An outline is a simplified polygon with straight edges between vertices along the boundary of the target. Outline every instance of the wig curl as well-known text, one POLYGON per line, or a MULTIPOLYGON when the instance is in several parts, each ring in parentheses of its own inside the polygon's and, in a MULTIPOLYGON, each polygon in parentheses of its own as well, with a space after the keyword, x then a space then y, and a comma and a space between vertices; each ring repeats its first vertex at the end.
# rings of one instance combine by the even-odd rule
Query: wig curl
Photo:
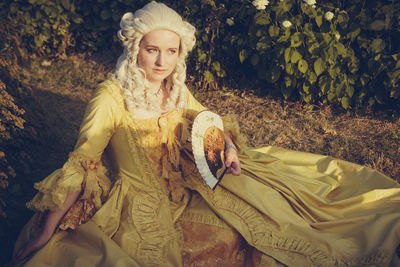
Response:
POLYGON ((179 14, 164 4, 152 1, 134 13, 128 12, 122 16, 118 36, 121 41, 124 48, 122 55, 119 57, 116 65, 115 76, 120 83, 121 89, 124 94, 127 107, 131 112, 137 108, 144 108, 150 110, 157 110, 156 98, 153 94, 149 93, 145 72, 137 64, 137 58, 139 51, 139 45, 144 35, 154 30, 164 29, 174 32, 180 36, 180 42, 179 55, 175 69, 166 79, 166 87, 169 93, 169 97, 166 106, 167 110, 174 108, 181 108, 185 107, 186 101, 186 87, 185 83, 186 75, 186 65, 185 60, 187 55, 193 48, 195 44, 195 27, 183 20, 179 14))

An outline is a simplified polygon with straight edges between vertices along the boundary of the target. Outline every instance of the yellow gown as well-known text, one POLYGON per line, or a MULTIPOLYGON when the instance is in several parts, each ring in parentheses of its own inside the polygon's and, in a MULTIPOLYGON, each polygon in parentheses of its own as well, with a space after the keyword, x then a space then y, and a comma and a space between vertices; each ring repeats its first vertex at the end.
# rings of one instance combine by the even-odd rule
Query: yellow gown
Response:
POLYGON ((327 156, 292 151, 276 147, 249 148, 245 146, 236 121, 231 115, 223 118, 225 131, 229 131, 239 150, 242 172, 240 176, 227 175, 213 192, 202 180, 194 164, 191 152, 189 130, 195 114, 204 109, 187 91, 187 108, 173 110, 157 118, 135 119, 127 109, 117 81, 110 75, 106 81, 100 84, 87 108, 76 146, 62 169, 57 170, 35 186, 39 193, 27 204, 38 212, 22 231, 15 245, 16 252, 36 233, 41 212, 61 208, 69 191, 82 191, 81 198, 70 210, 59 225, 59 230, 44 247, 26 262, 24 266, 283 266, 388 266, 395 263, 395 251, 400 239, 400 186, 391 179, 371 169, 327 156))

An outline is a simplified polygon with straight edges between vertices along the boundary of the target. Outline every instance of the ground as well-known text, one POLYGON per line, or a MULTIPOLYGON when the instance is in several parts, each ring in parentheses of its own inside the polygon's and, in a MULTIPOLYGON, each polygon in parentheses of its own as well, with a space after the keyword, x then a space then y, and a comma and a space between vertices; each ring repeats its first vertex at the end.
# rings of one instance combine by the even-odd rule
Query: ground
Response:
MULTIPOLYGON (((242 131, 247 137, 249 146, 260 146, 269 145, 285 147, 290 149, 328 155, 370 167, 384 173, 395 180, 400 181, 400 117, 386 112, 368 109, 346 112, 327 105, 321 106, 316 106, 312 109, 303 106, 299 103, 287 101, 270 97, 260 97, 253 94, 249 91, 245 92, 233 88, 221 90, 215 90, 201 91, 191 88, 194 95, 208 108, 222 115, 230 113, 237 114, 240 122, 242 131)), ((36 96, 43 107, 48 113, 48 123, 57 136, 59 147, 64 148, 59 153, 67 154, 73 147, 85 106, 97 84, 106 78, 107 74, 113 70, 115 60, 115 56, 108 54, 98 54, 94 55, 78 54, 63 60, 59 59, 54 61, 43 59, 36 60, 23 70, 26 81, 33 86, 36 96)))
MULTIPOLYGON (((254 95, 251 90, 244 91, 228 86, 221 90, 198 90, 189 84, 190 89, 198 100, 210 109, 222 115, 230 113, 236 114, 239 120, 242 132, 247 137, 249 146, 265 146, 270 145, 284 147, 290 149, 328 155, 373 168, 400 182, 400 117, 392 112, 375 111, 368 109, 346 112, 330 106, 315 106, 311 109, 298 103, 270 97, 262 97, 254 95)), ((113 69, 116 59, 115 55, 105 53, 103 54, 76 54, 63 59, 52 60, 41 58, 32 60, 29 64, 25 64, 21 71, 21 80, 32 87, 34 96, 44 113, 46 127, 36 130, 52 137, 35 146, 31 152, 36 155, 37 167, 25 186, 31 191, 25 194, 23 199, 18 199, 18 214, 9 214, 6 230, 8 239, 15 239, 21 227, 32 214, 24 208, 23 203, 29 199, 34 192, 31 183, 40 180, 63 164, 73 149, 86 105, 98 83, 104 80, 113 69)), ((12 242, 2 251, 9 256, 12 250, 12 242)))

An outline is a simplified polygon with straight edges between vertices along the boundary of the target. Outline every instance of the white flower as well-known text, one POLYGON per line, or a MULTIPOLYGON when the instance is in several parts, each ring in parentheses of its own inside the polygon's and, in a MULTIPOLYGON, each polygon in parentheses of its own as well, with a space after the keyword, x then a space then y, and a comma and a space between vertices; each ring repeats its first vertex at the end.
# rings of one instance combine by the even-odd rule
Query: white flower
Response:
POLYGON ((341 37, 342 36, 338 33, 335 33, 335 37, 338 41, 341 37))
POLYGON ((330 11, 329 11, 325 13, 324 17, 327 21, 331 21, 334 17, 334 14, 330 11))
POLYGON ((235 18, 231 17, 226 19, 226 22, 229 26, 233 26, 235 24, 234 19, 235 18))
POLYGON ((264 10, 269 3, 269 0, 255 0, 251 3, 256 7, 256 9, 260 10, 264 10))
POLYGON ((282 22, 282 26, 286 28, 288 28, 292 26, 292 23, 290 21, 286 20, 282 22))
POLYGON ((317 7, 314 5, 316 4, 316 0, 303 0, 306 4, 313 7, 313 8, 317 7))

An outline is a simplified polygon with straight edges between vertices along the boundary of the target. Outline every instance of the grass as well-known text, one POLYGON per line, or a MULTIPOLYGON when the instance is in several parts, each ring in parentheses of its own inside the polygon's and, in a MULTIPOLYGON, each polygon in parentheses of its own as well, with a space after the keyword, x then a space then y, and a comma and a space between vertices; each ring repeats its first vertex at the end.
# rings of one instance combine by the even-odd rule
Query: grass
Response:
MULTIPOLYGON (((208 108, 222 115, 233 113, 238 115, 243 133, 247 136, 249 146, 261 146, 270 145, 284 147, 290 149, 328 155, 370 167, 379 171, 400 182, 400 118, 396 116, 389 116, 383 112, 363 111, 363 113, 337 111, 331 106, 323 106, 313 110, 303 107, 300 103, 265 97, 259 97, 244 91, 232 90, 204 91, 194 91, 195 96, 208 108)), ((23 70, 25 81, 36 88, 39 101, 49 112, 49 123, 60 136, 61 146, 71 149, 75 140, 80 121, 86 104, 98 82, 104 80, 108 72, 112 71, 117 56, 111 54, 90 56, 82 54, 72 56, 65 60, 53 61, 49 66, 46 60, 33 61, 31 65, 23 70), (74 105, 64 99, 74 100, 74 105), (62 98, 54 98, 55 94, 62 98)))

